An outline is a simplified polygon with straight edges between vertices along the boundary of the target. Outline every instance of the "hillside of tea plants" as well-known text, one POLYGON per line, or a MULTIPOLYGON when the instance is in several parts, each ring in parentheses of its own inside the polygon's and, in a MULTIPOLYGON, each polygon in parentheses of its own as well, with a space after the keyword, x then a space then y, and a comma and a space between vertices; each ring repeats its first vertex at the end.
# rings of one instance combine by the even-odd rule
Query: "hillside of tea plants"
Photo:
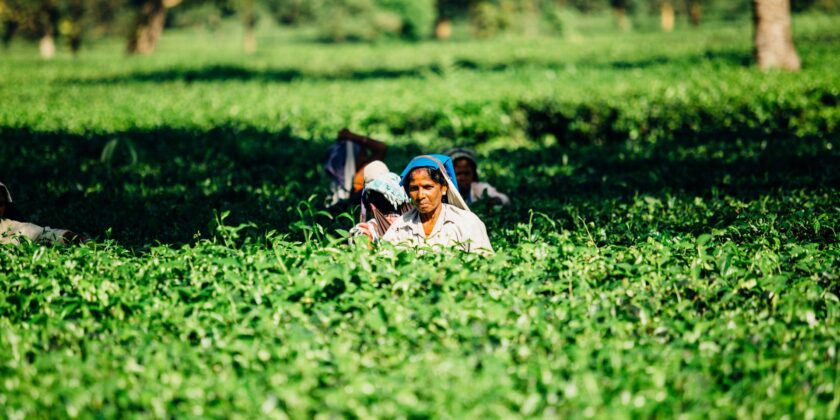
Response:
POLYGON ((840 246, 837 235, 840 224, 840 17, 796 16, 794 31, 804 71, 760 73, 751 67, 751 29, 747 21, 671 33, 643 33, 410 44, 320 44, 283 32, 262 35, 257 54, 242 54, 237 37, 198 32, 167 32, 155 56, 124 57, 121 43, 106 41, 48 62, 38 60, 34 46, 17 43, 0 55, 0 177, 29 221, 83 232, 95 240, 78 247, 0 246, 0 416, 7 418, 62 417, 531 417, 750 417, 837 418, 840 404, 840 246), (387 163, 398 172, 412 155, 465 144, 479 151, 481 177, 511 195, 514 203, 503 210, 478 204, 472 209, 485 221, 496 253, 489 257, 348 245, 343 236, 354 222, 353 209, 323 209, 327 187, 320 161, 338 129, 346 126, 389 143, 387 163))

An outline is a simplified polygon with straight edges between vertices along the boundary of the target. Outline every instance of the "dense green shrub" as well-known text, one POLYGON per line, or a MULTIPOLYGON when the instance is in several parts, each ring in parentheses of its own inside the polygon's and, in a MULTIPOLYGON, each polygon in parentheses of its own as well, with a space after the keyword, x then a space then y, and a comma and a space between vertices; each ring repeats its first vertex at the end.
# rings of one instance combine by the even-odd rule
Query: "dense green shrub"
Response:
POLYGON ((123 60, 121 45, 103 45, 76 59, 61 56, 47 64, 14 47, 0 64, 0 180, 8 184, 21 210, 35 223, 76 229, 96 238, 82 247, 0 246, 0 416, 7 417, 501 417, 837 417, 837 344, 840 340, 840 241, 840 144, 836 135, 840 116, 836 17, 797 17, 797 44, 805 66, 799 75, 752 70, 748 27, 578 40, 534 38, 455 43, 330 45, 268 40, 264 54, 243 57, 238 41, 191 33, 168 33, 155 57, 123 60), (491 257, 349 247, 343 237, 355 214, 320 206, 326 188, 319 162, 337 130, 346 125, 389 143, 387 162, 396 171, 412 156, 464 143, 478 148, 481 176, 512 196, 511 207, 471 206, 486 224, 497 253, 491 257))

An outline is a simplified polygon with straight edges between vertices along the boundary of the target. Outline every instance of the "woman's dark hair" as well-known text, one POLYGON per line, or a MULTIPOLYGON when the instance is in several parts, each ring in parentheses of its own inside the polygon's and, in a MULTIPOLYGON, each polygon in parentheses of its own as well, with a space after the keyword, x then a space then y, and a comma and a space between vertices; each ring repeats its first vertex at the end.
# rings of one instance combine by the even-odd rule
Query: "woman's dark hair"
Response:
POLYGON ((7 188, 0 183, 0 194, 2 194, 3 199, 5 202, 5 210, 4 214, 0 219, 5 219, 14 220, 20 222, 25 222, 24 218, 22 214, 13 202, 6 201, 6 196, 10 195, 7 188))
MULTIPOLYGON (((422 170, 426 171, 427 175, 436 183, 442 186, 448 186, 446 179, 443 174, 439 168, 427 167, 419 167, 421 168, 416 168, 408 172, 404 181, 403 186, 407 194, 409 194, 409 187, 412 180, 413 172, 417 170, 422 170)), ((443 202, 448 204, 447 196, 443 195, 443 202)))
POLYGON ((473 173, 473 180, 475 181, 479 181, 479 176, 477 170, 477 165, 476 161, 470 158, 466 157, 459 157, 453 160, 453 165, 457 162, 461 160, 466 160, 472 169, 473 173))

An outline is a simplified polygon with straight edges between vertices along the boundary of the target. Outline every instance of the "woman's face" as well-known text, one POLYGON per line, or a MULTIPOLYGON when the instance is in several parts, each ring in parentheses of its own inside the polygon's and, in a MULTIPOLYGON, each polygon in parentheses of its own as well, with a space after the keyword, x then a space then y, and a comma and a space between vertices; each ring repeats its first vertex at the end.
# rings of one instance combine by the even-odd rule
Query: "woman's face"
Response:
POLYGON ((436 182, 429 176, 427 170, 423 168, 419 168, 412 171, 408 191, 411 199, 418 210, 422 214, 432 214, 441 204, 443 195, 446 193, 447 187, 436 182))
POLYGON ((471 185, 475 180, 475 174, 471 162, 465 158, 459 158, 454 161, 454 168, 458 186, 461 191, 469 191, 471 185))

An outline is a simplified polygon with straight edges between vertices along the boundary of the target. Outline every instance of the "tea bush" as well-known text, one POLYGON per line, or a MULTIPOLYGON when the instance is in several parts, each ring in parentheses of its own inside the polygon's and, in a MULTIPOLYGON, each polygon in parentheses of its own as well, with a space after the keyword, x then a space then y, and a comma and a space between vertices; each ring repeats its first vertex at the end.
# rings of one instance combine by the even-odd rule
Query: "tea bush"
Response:
POLYGON ((805 68, 800 74, 760 73, 750 68, 749 28, 713 28, 669 34, 631 34, 622 39, 501 39, 483 42, 316 46, 280 36, 254 56, 239 55, 234 43, 197 33, 166 34, 158 56, 122 60, 119 45, 102 44, 73 59, 42 63, 18 45, 0 61, 0 175, 30 221, 79 230, 98 238, 86 246, 62 248, 30 245, 0 248, 0 407, 4 417, 263 417, 537 417, 675 417, 837 417, 840 297, 838 96, 837 18, 805 16, 794 23, 805 68), (497 251, 492 257, 349 247, 340 234, 354 223, 347 209, 325 211, 320 204, 326 188, 319 164, 336 131, 346 125, 386 140, 390 146, 387 162, 396 171, 413 155, 464 143, 478 148, 482 176, 514 198, 508 209, 475 205, 497 251))

